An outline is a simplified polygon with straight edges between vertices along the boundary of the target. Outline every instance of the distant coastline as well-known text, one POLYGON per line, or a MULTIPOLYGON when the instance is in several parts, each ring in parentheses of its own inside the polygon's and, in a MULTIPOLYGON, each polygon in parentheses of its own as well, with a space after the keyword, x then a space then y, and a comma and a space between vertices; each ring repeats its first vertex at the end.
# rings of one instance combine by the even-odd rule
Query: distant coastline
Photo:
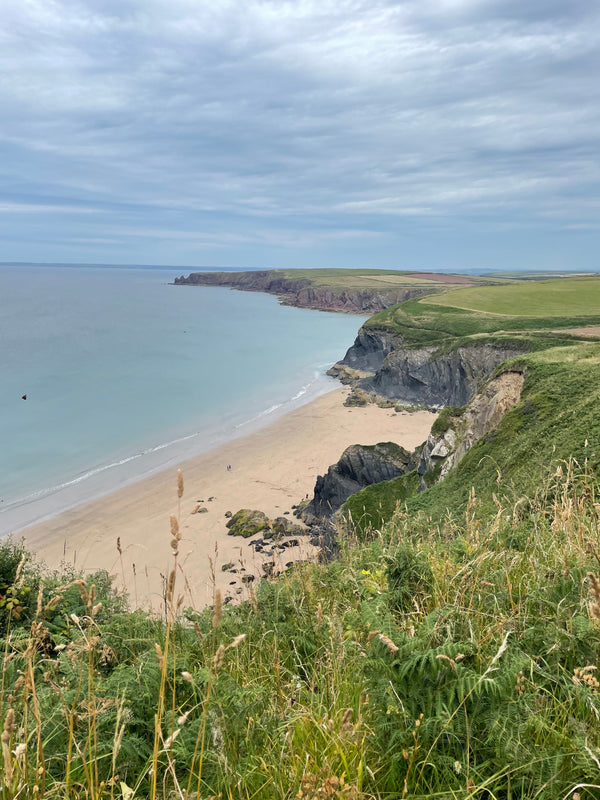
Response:
POLYGON ((371 315, 404 300, 424 296, 438 288, 433 282, 412 283, 409 275, 396 286, 384 283, 387 277, 382 270, 366 271, 373 274, 372 285, 361 285, 365 271, 338 270, 328 270, 335 282, 325 280, 324 284, 316 280, 313 274, 327 272, 323 270, 261 270, 257 271, 223 271, 195 272, 175 278, 174 284, 178 286, 201 286, 224 287, 253 292, 260 292, 275 295, 283 305, 324 311, 371 315), (361 279, 357 285, 356 276, 361 279), (354 281, 351 272, 355 272, 354 281))

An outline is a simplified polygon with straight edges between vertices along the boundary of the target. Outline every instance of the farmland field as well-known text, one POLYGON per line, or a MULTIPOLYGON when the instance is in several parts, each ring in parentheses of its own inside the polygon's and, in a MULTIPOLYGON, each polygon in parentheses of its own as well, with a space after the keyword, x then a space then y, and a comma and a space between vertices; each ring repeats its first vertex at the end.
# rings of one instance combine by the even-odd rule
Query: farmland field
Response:
POLYGON ((596 315, 600 310, 600 278, 593 277, 541 281, 495 286, 476 286, 454 289, 434 297, 428 297, 426 301, 427 305, 436 305, 486 313, 501 315, 535 317, 562 317, 596 315))

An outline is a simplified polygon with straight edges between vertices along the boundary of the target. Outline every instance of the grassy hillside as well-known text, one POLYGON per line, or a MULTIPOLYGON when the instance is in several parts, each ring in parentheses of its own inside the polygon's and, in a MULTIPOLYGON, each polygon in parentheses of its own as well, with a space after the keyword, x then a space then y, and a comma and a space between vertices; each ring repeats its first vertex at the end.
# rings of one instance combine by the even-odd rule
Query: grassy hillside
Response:
POLYGON ((452 290, 428 300, 430 304, 514 317, 539 317, 543 318, 564 317, 578 317, 598 314, 600 307, 600 277, 551 280, 491 287, 470 287, 452 290))
POLYGON ((442 273, 418 273, 411 271, 375 269, 330 269, 288 269, 273 271, 290 279, 307 279, 314 288, 324 288, 336 291, 386 290, 404 288, 430 288, 436 292, 457 284, 483 284, 502 282, 501 278, 490 279, 477 276, 465 276, 442 273))
MULTIPOLYGON (((527 356, 520 365, 528 371, 523 402, 507 416, 495 434, 473 449, 452 478, 384 515, 388 521, 366 541, 343 540, 342 558, 328 565, 297 565, 280 579, 251 589, 249 603, 224 608, 217 593, 213 610, 179 608, 177 557, 165 596, 166 620, 127 611, 102 574, 79 580, 61 575, 40 584, 36 568, 19 562, 20 549, 0 548, 1 627, 4 667, 0 695, 3 744, 0 768, 4 797, 124 798, 190 797, 284 799, 438 798, 444 800, 600 797, 600 685, 596 676, 600 651, 600 495, 596 469, 600 450, 600 424, 595 417, 600 373, 600 345, 527 356)), ((177 524, 171 526, 176 550, 177 524)))
POLYGON ((487 286, 456 289, 421 300, 412 300, 389 308, 371 317, 364 325, 368 328, 383 329, 402 335, 407 345, 439 344, 456 338, 478 338, 488 333, 505 338, 510 336, 527 334, 531 340, 550 337, 555 345, 560 338, 578 336, 569 329, 600 325, 600 278, 594 279, 571 279, 500 286, 487 286), (459 303, 472 304, 473 308, 459 307, 459 303), (508 307, 514 312, 509 315, 505 311, 508 307), (535 293, 538 287, 542 287, 539 296, 535 293))

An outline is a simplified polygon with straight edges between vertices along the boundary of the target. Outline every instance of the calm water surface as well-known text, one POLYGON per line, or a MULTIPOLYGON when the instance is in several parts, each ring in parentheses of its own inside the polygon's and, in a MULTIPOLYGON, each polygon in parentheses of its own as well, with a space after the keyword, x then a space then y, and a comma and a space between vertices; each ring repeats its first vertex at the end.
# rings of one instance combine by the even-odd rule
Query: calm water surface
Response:
POLYGON ((44 267, 0 267, 0 533, 7 533, 209 449, 336 386, 323 373, 351 344, 363 318, 280 306, 273 296, 222 289, 168 285, 182 270, 44 267))

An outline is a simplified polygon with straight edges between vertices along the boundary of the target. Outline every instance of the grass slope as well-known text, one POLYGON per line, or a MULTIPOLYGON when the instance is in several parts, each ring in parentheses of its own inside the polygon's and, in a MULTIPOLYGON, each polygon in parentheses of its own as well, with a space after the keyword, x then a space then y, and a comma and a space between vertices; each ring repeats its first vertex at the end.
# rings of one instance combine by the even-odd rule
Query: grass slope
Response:
POLYGON ((500 477, 507 502, 518 502, 521 497, 534 493, 537 486, 545 484, 558 461, 574 459, 596 471, 600 461, 600 417, 597 412, 600 396, 600 344, 583 344, 530 354, 508 364, 525 371, 526 378, 520 403, 505 415, 497 429, 475 444, 452 473, 442 482, 407 502, 411 514, 420 511, 442 515, 449 509, 464 510, 472 489, 490 512, 494 505, 492 493, 498 494, 497 484, 500 477))
POLYGON ((520 317, 568 317, 597 315, 600 304, 600 277, 552 280, 491 287, 470 287, 451 290, 437 297, 429 298, 427 302, 431 304, 493 314, 520 317))
MULTIPOLYGON (((441 344, 457 339, 471 339, 475 342, 484 335, 494 334, 498 338, 528 335, 530 341, 541 338, 550 340, 546 346, 559 344, 559 339, 582 338, 571 333, 569 329, 600 324, 599 304, 591 304, 586 313, 570 314, 571 307, 564 310, 560 316, 545 315, 535 316, 510 316, 463 309, 443 303, 435 302, 455 293, 451 292, 422 300, 411 300, 392 307, 370 317, 365 324, 364 328, 388 331, 402 336, 406 345, 420 346, 430 344, 441 344)), ((483 296, 500 289, 509 289, 516 292, 520 287, 483 287, 477 290, 483 296)), ((584 305, 583 299, 578 308, 584 305)))

